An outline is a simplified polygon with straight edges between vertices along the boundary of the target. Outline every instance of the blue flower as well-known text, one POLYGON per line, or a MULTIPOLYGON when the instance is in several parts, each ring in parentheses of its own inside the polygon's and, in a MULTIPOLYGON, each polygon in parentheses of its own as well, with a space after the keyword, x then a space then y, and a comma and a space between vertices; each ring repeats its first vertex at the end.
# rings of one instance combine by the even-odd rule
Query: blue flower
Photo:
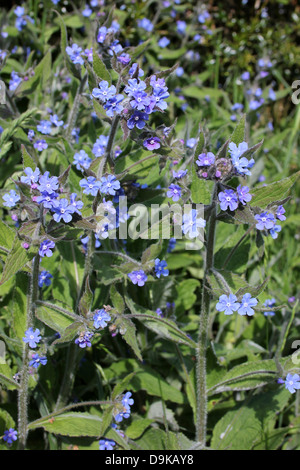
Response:
POLYGON ((192 209, 189 214, 184 214, 183 217, 182 231, 186 236, 188 234, 190 238, 196 238, 199 234, 200 233, 198 229, 200 228, 204 228, 206 226, 206 222, 203 218, 199 217, 197 217, 197 211, 196 209, 192 209))
POLYGON ((161 38, 160 39, 158 42, 158 46, 162 48, 163 48, 167 47, 170 43, 170 40, 166 37, 165 36, 161 38))
POLYGON ((167 108, 167 104, 164 100, 168 98, 169 97, 169 93, 163 89, 154 89, 153 91, 153 95, 155 99, 155 104, 159 109, 163 111, 164 110, 167 108))
POLYGON ((48 148, 48 146, 47 142, 43 139, 41 139, 37 140, 34 144, 34 148, 39 151, 42 151, 48 148))
POLYGON ((82 57, 81 58, 82 48, 80 47, 75 43, 71 45, 73 46, 72 47, 68 46, 66 47, 66 51, 69 56, 71 61, 75 64, 78 64, 83 65, 84 63, 84 61, 82 57))
POLYGON ((290 391, 289 392, 293 394, 294 393, 298 390, 300 389, 300 376, 297 374, 292 375, 291 373, 288 373, 286 377, 285 384, 285 388, 290 391))
MULTIPOLYGON (((271 309, 275 306, 276 302, 275 298, 271 298, 273 299, 267 299, 264 303, 264 307, 270 308, 271 309)), ((274 316, 275 314, 275 312, 270 310, 271 311, 264 312, 264 316, 274 316)))
POLYGON ((134 111, 134 112, 131 116, 127 122, 127 125, 129 129, 134 129, 132 128, 136 127, 139 129, 143 129, 146 123, 145 121, 148 121, 149 117, 148 118, 148 114, 145 113, 140 111, 134 111))
POLYGON ((72 193, 70 196, 70 205, 72 208, 74 213, 81 215, 81 214, 80 210, 83 208, 84 204, 81 200, 76 201, 77 195, 76 193, 72 193))
POLYGON ((104 43, 107 33, 108 32, 106 27, 104 26, 103 26, 99 28, 97 38, 97 42, 102 43, 100 44, 104 43))
POLYGON ((69 223, 72 219, 72 215, 74 212, 74 207, 68 203, 70 202, 65 198, 61 198, 63 199, 56 200, 53 202, 52 211, 54 211, 53 218, 56 222, 60 222, 62 218, 65 223, 69 223))
POLYGON ((10 430, 6 430, 4 431, 3 440, 9 445, 11 445, 15 440, 16 442, 17 438, 18 432, 12 428, 8 429, 10 430))
POLYGON ((28 135, 27 133, 29 141, 32 141, 35 135, 35 134, 34 130, 30 129, 28 132, 28 135))
POLYGON ((171 197, 173 201, 176 202, 180 199, 181 195, 182 188, 177 185, 173 184, 171 184, 168 189, 167 194, 167 195, 170 199, 171 197))
POLYGON ((115 53, 116 55, 123 50, 123 48, 119 42, 120 41, 116 40, 110 45, 108 52, 110 56, 111 54, 112 58, 115 53))
POLYGON ((39 168, 36 168, 33 172, 32 168, 28 167, 26 167, 24 171, 24 173, 28 176, 21 176, 21 182, 30 185, 38 182, 40 174, 40 172, 39 168))
POLYGON ((9 193, 4 194, 3 196, 3 200, 6 201, 2 204, 6 207, 14 207, 16 204, 20 199, 19 193, 18 195, 15 190, 10 190, 9 193))
POLYGON ((234 311, 238 310, 240 306, 240 302, 237 302, 237 298, 235 295, 231 294, 228 296, 224 294, 222 295, 221 295, 218 302, 216 306, 216 309, 220 312, 224 312, 225 315, 232 315, 234 311))
POLYGON ((39 183, 37 187, 38 188, 40 192, 45 192, 49 194, 51 194, 57 190, 59 185, 58 178, 54 176, 53 177, 49 177, 49 171, 46 171, 39 179, 39 183))
POLYGON ((57 127, 63 126, 64 122, 63 120, 59 120, 58 116, 55 114, 53 115, 51 115, 50 118, 51 123, 57 127))
POLYGON ((52 125, 53 124, 49 121, 45 120, 41 120, 39 124, 37 126, 37 130, 41 133, 46 135, 51 133, 52 125))
POLYGON ((40 341, 41 340, 40 331, 41 330, 37 329, 34 331, 32 327, 25 331, 25 337, 23 337, 23 342, 28 343, 29 347, 34 349, 40 341))
POLYGON ((127 419, 130 417, 130 409, 127 410, 126 408, 123 409, 125 410, 120 412, 114 417, 116 422, 121 422, 124 418, 127 419))
POLYGON ((55 243, 52 241, 47 239, 41 242, 39 250, 39 254, 41 257, 48 256, 46 257, 50 257, 54 254, 53 253, 51 250, 55 247, 55 243))
POLYGON ((137 25, 138 23, 138 27, 139 27, 147 31, 147 32, 151 32, 153 30, 153 26, 152 22, 148 19, 147 18, 143 18, 143 19, 138 20, 137 25))
POLYGON ((283 206, 281 205, 282 206, 278 206, 276 213, 276 217, 281 221, 282 221, 286 220, 286 216, 284 215, 286 211, 285 210, 283 206))
POLYGON ((47 358, 45 356, 41 357, 37 354, 35 354, 32 356, 32 360, 29 363, 29 365, 35 368, 38 368, 40 364, 41 365, 46 365, 47 363, 47 358))
POLYGON ((59 194, 55 192, 53 192, 50 194, 49 194, 46 192, 42 192, 41 196, 36 197, 36 202, 39 204, 43 204, 45 208, 52 209, 53 205, 59 194))
POLYGON ((82 14, 84 17, 88 17, 91 16, 91 15, 93 12, 91 8, 90 9, 89 5, 86 4, 84 9, 82 10, 82 14))
POLYGON ((172 252, 175 248, 177 242, 175 238, 170 238, 168 245, 167 250, 168 253, 172 252))
POLYGON ((252 298, 250 293, 246 293, 243 297, 241 303, 241 305, 238 310, 238 314, 244 316, 244 315, 253 316, 255 312, 254 311, 252 307, 254 307, 258 304, 258 300, 256 298, 252 298))
MULTIPOLYGON (((137 68, 138 63, 133 63, 128 73, 131 76, 133 76, 137 68)), ((138 77, 140 77, 144 76, 144 71, 140 68, 139 67, 138 77)))
POLYGON ((169 271, 167 268, 167 262, 163 260, 162 261, 158 258, 156 258, 155 261, 155 271, 157 278, 160 278, 161 275, 165 276, 165 277, 169 275, 169 271))
POLYGON ((185 175, 186 177, 186 175, 188 171, 189 170, 180 170, 177 172, 175 172, 174 169, 172 173, 174 178, 178 180, 184 178, 185 175))
POLYGON ((130 101, 132 108, 139 110, 144 110, 145 108, 146 107, 150 105, 150 99, 148 95, 143 91, 136 91, 132 96, 133 100, 130 101))
POLYGON ((266 229, 268 230, 273 228, 276 222, 274 215, 265 211, 263 213, 255 215, 255 219, 257 220, 256 228, 259 230, 263 230, 266 229))
POLYGON ((102 176, 101 181, 100 192, 104 194, 108 194, 113 196, 117 193, 115 192, 120 189, 120 182, 118 181, 114 175, 109 175, 106 177, 102 176))
POLYGON ((18 87, 22 80, 19 76, 15 71, 12 71, 11 74, 11 78, 9 84, 9 90, 14 91, 15 91, 17 87, 18 87))
POLYGON ((231 156, 232 162, 236 170, 239 174, 251 176, 251 172, 249 171, 253 166, 255 162, 252 158, 249 162, 246 157, 242 157, 242 156, 248 149, 248 144, 245 142, 240 143, 238 146, 234 143, 232 141, 229 145, 229 152, 231 156))
POLYGON ((109 86, 109 83, 104 80, 100 82, 98 86, 100 88, 94 88, 92 92, 92 96, 95 98, 100 100, 104 102, 112 98, 116 95, 116 87, 113 85, 109 86))
POLYGON ((80 151, 74 154, 73 164, 76 165, 76 169, 80 170, 84 169, 88 169, 92 161, 92 160, 84 150, 80 150, 80 151))
POLYGON ((179 20, 177 22, 177 29, 178 33, 183 34, 185 33, 186 27, 187 26, 185 21, 179 20))
POLYGON ((234 211, 238 206, 238 198, 235 192, 236 191, 234 191, 230 189, 226 189, 225 191, 219 193, 218 197, 220 202, 220 206, 223 211, 225 211, 229 208, 230 211, 234 211))
POLYGON ((103 309, 98 309, 100 310, 96 310, 96 312, 93 318, 94 322, 94 328, 96 329, 101 328, 105 328, 107 325, 106 321, 107 322, 111 321, 111 318, 109 314, 103 309))
POLYGON ((128 410, 130 410, 130 405, 131 407, 134 403, 134 400, 131 398, 132 394, 131 392, 126 392, 123 396, 122 401, 122 405, 128 410))
POLYGON ((136 79, 129 79, 128 82, 127 86, 125 87, 124 92, 130 96, 130 97, 134 95, 135 93, 143 91, 146 89, 146 84, 145 82, 141 80, 139 81, 136 79))
POLYGON ((136 270, 138 271, 133 271, 130 273, 128 275, 133 284, 140 286, 144 286, 144 285, 148 278, 144 271, 142 270, 136 270))
POLYGON ((83 189, 84 187, 83 192, 85 194, 90 194, 94 196, 96 196, 98 192, 100 189, 101 183, 98 181, 97 181, 95 177, 90 176, 86 179, 84 179, 80 180, 79 184, 83 189))
POLYGON ((123 106, 120 104, 121 102, 124 98, 122 94, 119 94, 108 100, 107 101, 104 105, 103 107, 106 111, 107 116, 112 117, 116 114, 120 114, 123 110, 123 106))
POLYGON ((114 450, 114 446, 116 445, 115 441, 107 439, 102 439, 100 440, 99 441, 99 449, 102 450, 114 450))
POLYGON ((50 280, 54 277, 48 271, 44 270, 39 274, 39 276, 38 283, 39 287, 43 287, 43 285, 48 286, 50 286, 52 281, 50 280))
POLYGON ((102 135, 100 135, 98 139, 96 141, 93 147, 92 151, 93 153, 96 157, 103 156, 105 152, 105 148, 107 147, 108 140, 108 136, 102 135))

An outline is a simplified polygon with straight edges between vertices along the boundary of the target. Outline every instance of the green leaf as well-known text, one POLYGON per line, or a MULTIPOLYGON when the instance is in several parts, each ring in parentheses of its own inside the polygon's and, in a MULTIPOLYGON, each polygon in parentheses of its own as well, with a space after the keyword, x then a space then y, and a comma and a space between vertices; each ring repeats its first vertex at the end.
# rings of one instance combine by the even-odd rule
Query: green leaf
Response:
POLYGON ((54 304, 38 301, 37 306, 36 315, 38 319, 44 323, 49 327, 62 335, 69 326, 74 324, 74 320, 80 322, 81 318, 73 313, 66 310, 54 304))
POLYGON ((1 220, 0 221, 0 247, 3 247, 7 249, 7 250, 11 250, 12 249, 13 241, 15 237, 15 232, 9 227, 1 220))
POLYGON ((252 197, 251 204, 252 207, 256 206, 264 209, 270 204, 282 200, 297 181, 300 176, 300 171, 291 176, 279 181, 270 184, 263 187, 251 190, 252 197))
POLYGON ((144 418, 146 419, 139 419, 132 422, 126 429, 126 434, 129 439, 137 439, 141 437, 141 436, 145 431, 154 421, 155 420, 144 418))
POLYGON ((89 282, 89 276, 87 276, 85 284, 85 289, 83 294, 80 300, 79 307, 81 314, 82 315, 86 317, 87 315, 90 311, 92 306, 93 298, 93 293, 91 290, 89 282))
POLYGON ((29 279, 26 273, 17 273, 13 297, 13 328, 17 336, 21 341, 24 336, 24 333, 26 329, 27 323, 27 298, 29 287, 29 279))
POLYGON ((27 250, 22 247, 21 241, 17 238, 15 238, 11 252, 7 256, 0 283, 0 285, 4 283, 8 280, 15 274, 21 270, 36 254, 38 250, 38 247, 31 247, 27 250))
POLYGON ((98 416, 90 414, 86 412, 81 413, 77 412, 69 412, 55 417, 51 419, 40 419, 37 423, 33 422, 28 425, 28 429, 31 430, 36 429, 41 427, 48 432, 65 436, 75 436, 73 437, 85 436, 99 438, 100 436, 100 431, 102 423, 102 419, 98 416))
POLYGON ((242 406, 237 406, 232 410, 226 413, 224 417, 217 423, 213 431, 213 435, 211 445, 213 449, 220 450, 251 450, 256 443, 261 441, 265 432, 267 432, 267 426, 269 421, 275 418, 278 413, 286 406, 290 396, 289 392, 285 389, 277 389, 266 392, 264 391, 258 395, 254 395, 251 399, 246 401, 242 406))
POLYGON ((8 390, 14 390, 18 388, 19 388, 19 386, 15 381, 13 378, 13 373, 8 364, 0 364, 0 384, 1 384, 8 390))
POLYGON ((29 153, 26 148, 23 144, 21 144, 21 148, 23 160, 23 169, 30 167, 33 171, 36 169, 37 165, 34 160, 29 153))
POLYGON ((93 56, 93 69, 95 73, 99 80, 103 80, 107 81, 110 86, 112 81, 111 76, 100 56, 99 56, 95 50, 94 49, 93 56))
POLYGON ((174 341, 180 344, 185 344, 193 348, 195 347, 194 341, 188 337, 186 333, 182 332, 176 324, 176 323, 169 319, 161 318, 155 313, 140 306, 135 303, 130 299, 126 296, 125 300, 130 310, 135 317, 137 319, 143 323, 143 325, 156 333, 161 336, 174 341))
POLYGON ((180 309, 189 310, 193 306, 197 299, 197 297, 195 293, 194 293, 196 289, 200 286, 200 284, 199 280, 195 279, 186 279, 182 281, 176 286, 178 302, 177 308, 180 309))
POLYGON ((135 374, 135 372, 132 372, 126 376, 119 382, 116 384, 112 392, 111 398, 114 400, 125 391, 128 387, 131 381, 135 374))
POLYGON ((125 304, 123 299, 119 292, 117 290, 114 284, 110 288, 110 297, 113 305, 119 314, 121 314, 123 313, 125 308, 125 304))
POLYGON ((211 196, 212 188, 214 183, 211 181, 207 181, 198 177, 195 165, 193 162, 191 169, 192 171, 191 198, 194 203, 203 204, 209 204, 211 200, 211 196))
POLYGON ((36 89, 40 83, 44 85, 49 78, 52 72, 51 65, 52 62, 51 51, 49 50, 34 70, 34 75, 26 81, 22 81, 20 85, 15 92, 16 96, 25 95, 33 93, 36 89))
POLYGON ((230 141, 236 144, 237 146, 244 141, 245 141, 245 131, 246 119, 246 115, 244 115, 239 122, 236 127, 233 133, 230 138, 230 141))
POLYGON ((141 259, 142 264, 145 264, 150 261, 153 260, 158 257, 161 252, 162 245, 162 241, 160 239, 158 242, 150 245, 143 253, 141 259))
POLYGON ((131 348, 139 360, 142 361, 143 359, 141 353, 140 348, 137 341, 136 332, 136 327, 134 323, 128 318, 125 317, 127 316, 123 316, 118 318, 115 322, 116 325, 120 330, 122 337, 131 348), (126 331, 123 333, 124 329, 126 331))

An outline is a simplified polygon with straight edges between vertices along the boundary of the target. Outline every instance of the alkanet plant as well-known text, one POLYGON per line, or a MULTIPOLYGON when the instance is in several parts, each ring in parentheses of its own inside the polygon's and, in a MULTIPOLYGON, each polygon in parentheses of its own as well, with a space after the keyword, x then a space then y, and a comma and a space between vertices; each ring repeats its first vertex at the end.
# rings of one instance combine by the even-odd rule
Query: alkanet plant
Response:
MULTIPOLYGON (((270 277, 266 264, 269 254, 279 250, 291 201, 290 191, 299 177, 299 171, 267 185, 255 185, 256 157, 264 144, 249 135, 249 119, 238 102, 232 109, 240 118, 232 133, 231 123, 216 135, 199 119, 190 131, 190 123, 179 129, 174 114, 174 78, 182 76, 177 63, 171 67, 148 66, 149 51, 168 48, 170 41, 165 35, 153 46, 150 37, 135 47, 127 45, 113 11, 108 15, 100 14, 99 4, 90 2, 80 13, 84 18, 95 17, 95 24, 78 45, 68 33, 69 24, 58 11, 53 11, 53 24, 59 25, 60 45, 44 48, 37 65, 31 67, 32 56, 27 57, 26 78, 12 71, 6 89, 11 119, 0 140, 6 153, 16 129, 17 154, 22 160, 3 183, 2 197, 3 219, 0 224, 0 254, 3 266, 0 282, 0 291, 4 301, 4 321, 0 321, 0 336, 7 346, 6 363, 0 363, 0 383, 9 391, 0 401, 17 404, 12 417, 5 407, 0 411, 3 445, 33 450, 38 439, 50 449, 66 448, 81 439, 79 446, 103 450, 148 449, 147 441, 152 439, 156 450, 218 449, 232 446, 230 431, 240 432, 232 423, 235 413, 249 411, 248 402, 259 408, 278 399, 280 412, 286 407, 290 398, 300 387, 299 368, 283 350, 298 306, 268 292, 270 277), (281 333, 267 321, 282 312, 290 315, 281 333), (149 225, 148 214, 159 206, 163 216, 149 225), (224 403, 227 414, 218 415, 224 403), (34 93, 41 94, 35 103, 34 93)), ((22 6, 14 10, 16 30, 23 31, 33 20, 22 6)), ((151 33, 160 15, 171 6, 164 5, 153 23, 148 18, 138 18, 137 27, 146 35, 151 33)), ((189 40, 186 21, 177 18, 174 30, 182 44, 189 40)), ((203 35, 212 17, 204 8, 196 15, 203 35)), ((252 112, 263 104, 259 89, 254 89, 249 108, 252 112)), ((247 446, 263 445, 255 435, 247 446)), ((277 427, 275 406, 271 429, 277 427)), ((261 62, 259 67, 263 70, 270 65, 261 62)), ((196 34, 191 41, 202 41, 196 34)))

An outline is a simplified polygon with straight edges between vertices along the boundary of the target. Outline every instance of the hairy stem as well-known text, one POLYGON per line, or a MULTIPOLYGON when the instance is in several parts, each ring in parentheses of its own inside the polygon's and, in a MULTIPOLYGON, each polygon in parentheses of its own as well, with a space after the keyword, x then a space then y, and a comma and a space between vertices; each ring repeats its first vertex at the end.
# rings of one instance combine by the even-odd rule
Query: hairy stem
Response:
MULTIPOLYGON (((29 348, 27 343, 24 343, 23 348, 23 362, 21 374, 20 387, 18 397, 18 426, 19 446, 19 450, 24 450, 26 446, 27 436, 28 431, 27 427, 28 423, 28 406, 29 396, 28 392, 29 370, 29 348)), ((36 302, 38 295, 38 287, 39 269, 40 257, 38 253, 33 260, 32 265, 32 271, 30 281, 27 315, 26 326, 26 330, 33 327, 36 306, 36 302)))
POLYGON ((74 129, 76 122, 79 110, 80 101, 80 97, 83 92, 87 79, 87 75, 85 75, 81 80, 76 93, 74 100, 72 109, 68 119, 67 126, 66 135, 66 139, 69 141, 71 137, 73 129, 74 129))
POLYGON ((196 423, 196 439, 202 446, 206 445, 207 411, 207 398, 206 375, 206 353, 209 318, 209 311, 211 296, 207 279, 210 272, 213 268, 214 260, 214 250, 216 226, 217 204, 216 200, 217 190, 217 185, 215 185, 212 198, 212 207, 209 224, 207 237, 206 250, 205 268, 202 291, 200 317, 198 341, 196 352, 196 376, 197 398, 196 423))

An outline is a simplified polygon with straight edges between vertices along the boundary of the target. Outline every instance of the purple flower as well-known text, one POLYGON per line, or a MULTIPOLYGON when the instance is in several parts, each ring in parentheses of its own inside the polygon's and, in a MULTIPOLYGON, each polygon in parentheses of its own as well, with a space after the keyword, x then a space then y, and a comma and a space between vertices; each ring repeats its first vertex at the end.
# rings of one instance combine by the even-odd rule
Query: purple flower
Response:
POLYGON ((286 220, 286 216, 284 215, 286 211, 282 205, 280 206, 278 206, 276 213, 276 217, 281 221, 282 221, 286 220))
POLYGON ((249 188, 246 186, 239 185, 237 188, 237 195, 240 202, 244 205, 246 205, 246 203, 251 201, 252 197, 252 196, 249 192, 249 188))
POLYGON ((49 177, 49 171, 46 171, 39 179, 39 183, 37 187, 40 192, 45 192, 49 194, 51 194, 57 190, 59 185, 58 178, 54 176, 53 177, 49 177))
POLYGON ((200 217, 197 217, 197 211, 196 209, 192 209, 189 213, 190 214, 184 214, 182 219, 183 223, 182 226, 182 230, 185 235, 188 234, 190 238, 196 238, 199 234, 199 228, 204 228, 206 225, 206 221, 200 217))
POLYGON ((139 111, 134 111, 134 112, 131 116, 127 122, 127 125, 129 129, 134 129, 132 128, 136 127, 139 129, 143 129, 146 123, 145 121, 148 121, 149 118, 147 114, 143 112, 139 111))
POLYGON ((188 170, 180 170, 177 172, 175 172, 174 169, 172 173, 174 178, 178 180, 184 178, 185 175, 186 177, 187 171, 188 170))
POLYGON ((47 142, 43 139, 41 139, 37 140, 34 144, 34 148, 39 151, 41 152, 42 151, 48 148, 48 146, 47 142))
POLYGON ((229 189, 219 193, 218 197, 220 202, 220 206, 223 211, 225 211, 229 208, 230 211, 234 211, 238 206, 238 198, 234 190, 229 189))
POLYGON ((103 43, 104 43, 107 33, 108 32, 106 27, 104 26, 103 26, 99 28, 97 38, 97 42, 102 44, 103 43))
POLYGON ((52 211, 54 211, 53 218, 56 222, 60 222, 62 218, 65 223, 69 223, 72 219, 72 215, 74 212, 74 207, 70 205, 68 200, 65 198, 61 198, 63 199, 56 200, 53 202, 52 211))
POLYGON ((143 145, 146 149, 151 150, 151 151, 160 148, 160 139, 157 137, 151 137, 144 140, 143 145))
POLYGON ((50 118, 51 123, 57 127, 63 126, 64 122, 63 120, 59 120, 58 116, 55 114, 53 115, 51 115, 50 118))
POLYGON ((161 110, 162 111, 166 109, 167 108, 167 104, 164 100, 168 98, 169 97, 169 93, 166 90, 162 89, 158 89, 154 88, 153 93, 153 95, 155 99, 155 106, 161 110))
POLYGON ((232 315, 234 311, 238 310, 240 306, 240 302, 237 302, 237 298, 235 295, 231 294, 228 296, 224 294, 222 295, 221 295, 218 302, 216 306, 216 309, 220 312, 224 312, 225 315, 232 315))
POLYGON ((246 293, 243 297, 242 299, 240 308, 238 310, 238 314, 244 316, 244 315, 253 316, 255 312, 254 311, 252 307, 254 307, 258 304, 258 300, 256 298, 252 298, 250 293, 246 293))
POLYGON ((105 328, 107 325, 106 321, 107 322, 111 321, 111 318, 109 314, 103 309, 98 309, 100 310, 96 310, 96 312, 93 318, 94 322, 94 328, 96 329, 101 328, 105 328))
POLYGON ((38 283, 39 287, 43 287, 43 285, 48 286, 50 286, 52 281, 51 281, 53 277, 48 271, 44 270, 39 274, 38 283))
POLYGON ((116 445, 115 441, 107 439, 103 439, 99 440, 99 450, 114 450, 114 446, 116 445))
POLYGON ((29 141, 32 141, 35 135, 35 134, 34 130, 30 129, 28 132, 28 135, 27 133, 29 141))
POLYGON ((34 331, 32 327, 25 331, 25 337, 23 337, 23 342, 28 343, 29 347, 34 349, 40 341, 41 340, 40 331, 41 330, 37 329, 34 331))
POLYGON ((171 197, 173 201, 176 202, 180 199, 182 190, 178 185, 172 184, 168 187, 167 195, 170 199, 171 197))
POLYGON ((83 189, 84 187, 83 192, 85 194, 90 194, 94 196, 96 196, 98 192, 100 189, 101 183, 98 181, 97 181, 95 177, 90 176, 85 179, 80 180, 79 184, 83 189))
POLYGON ((112 98, 116 95, 116 87, 113 85, 109 86, 109 83, 104 80, 100 82, 98 86, 100 88, 94 88, 92 92, 92 96, 95 98, 100 100, 104 102, 112 98))
POLYGON ((213 165, 215 161, 215 155, 211 152, 207 152, 209 153, 201 153, 196 161, 196 163, 199 167, 203 167, 213 165))
POLYGON ((137 271, 133 271, 130 273, 128 275, 133 284, 137 284, 139 286, 144 286, 144 285, 148 278, 144 271, 143 270, 139 270, 137 271))
POLYGON ((131 59, 130 55, 125 53, 122 53, 121 55, 117 57, 117 60, 123 65, 128 65, 130 63, 131 59))
POLYGON ((80 333, 79 337, 75 339, 75 344, 78 344, 80 348, 82 348, 91 347, 91 343, 90 340, 93 336, 95 334, 91 332, 87 330, 87 331, 80 333))
POLYGON ((3 439, 8 445, 11 445, 15 440, 16 442, 17 438, 18 432, 12 428, 9 428, 9 430, 5 430, 4 432, 3 439))
POLYGON ((21 182, 30 185, 38 182, 40 174, 40 172, 39 168, 36 168, 33 172, 32 168, 28 167, 26 167, 24 171, 24 173, 28 176, 21 176, 21 182))
POLYGON ((291 373, 288 373, 286 377, 285 383, 285 387, 291 394, 295 393, 295 391, 300 389, 300 376, 297 374, 292 375, 291 373))
POLYGON ((39 254, 41 257, 48 256, 46 257, 50 257, 54 254, 53 253, 51 250, 55 247, 55 243, 52 241, 47 239, 41 242, 39 250, 39 254))
POLYGON ((9 90, 14 91, 15 91, 17 87, 18 87, 22 80, 19 76, 15 71, 12 71, 11 76, 11 78, 9 82, 9 90))
POLYGON ((18 195, 15 190, 10 190, 9 193, 4 194, 3 196, 3 200, 6 201, 2 204, 6 207, 14 207, 16 204, 20 199, 19 193, 18 195))
POLYGON ((108 53, 113 57, 114 54, 116 54, 116 55, 123 50, 123 48, 119 42, 118 40, 115 40, 110 46, 108 53))
POLYGON ((82 48, 80 47, 75 43, 71 45, 73 46, 72 47, 68 46, 66 47, 66 51, 69 56, 71 61, 75 64, 78 64, 83 65, 84 63, 84 61, 82 57, 81 58, 82 48))
POLYGON ((257 220, 256 228, 259 230, 263 230, 266 229, 268 230, 273 228, 276 222, 273 214, 267 212, 263 212, 263 213, 255 215, 255 219, 257 220))
POLYGON ((156 258, 155 261, 155 273, 158 279, 161 275, 165 276, 165 277, 169 275, 169 271, 167 268, 167 262, 163 260, 162 261, 158 258, 156 258))
POLYGON ((120 183, 116 178, 114 175, 109 175, 106 177, 102 176, 101 181, 100 192, 106 194, 112 195, 114 196, 115 195, 117 190, 120 189, 120 183))
POLYGON ((244 81, 246 81, 250 79, 250 74, 247 70, 246 72, 243 72, 242 76, 241 74, 241 79, 244 81))
MULTIPOLYGON (((138 63, 133 63, 128 73, 131 76, 133 76, 137 68, 138 63)), ((144 71, 140 68, 139 67, 138 77, 140 77, 144 76, 144 71)))
POLYGON ((46 365, 47 363, 47 358, 45 356, 41 357, 37 354, 35 354, 32 356, 32 360, 29 363, 30 366, 36 368, 40 367, 38 366, 41 365, 46 365))

